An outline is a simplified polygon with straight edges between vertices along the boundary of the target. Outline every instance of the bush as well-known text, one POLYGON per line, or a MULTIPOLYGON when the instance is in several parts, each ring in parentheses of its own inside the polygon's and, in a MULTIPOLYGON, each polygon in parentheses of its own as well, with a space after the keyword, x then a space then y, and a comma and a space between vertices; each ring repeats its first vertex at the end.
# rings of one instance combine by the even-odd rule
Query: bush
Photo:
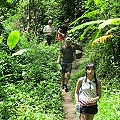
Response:
POLYGON ((4 87, 2 84, 1 86, 1 90, 0 94, 1 98, 0 107, 1 119, 10 120, 16 119, 21 120, 26 119, 31 120, 35 119, 58 120, 62 120, 63 114, 62 100, 61 96, 60 83, 60 74, 59 70, 60 66, 56 63, 57 58, 59 49, 58 45, 45 46, 44 47, 42 43, 38 45, 30 44, 28 44, 28 45, 30 49, 28 49, 21 54, 14 53, 13 56, 11 56, 7 55, 2 58, 2 70, 4 70, 4 72, 0 71, 1 77, 1 82, 5 81, 4 82, 4 87), (8 76, 9 74, 15 77, 10 77, 8 76), (21 74, 21 79, 17 79, 21 74), (3 79, 3 75, 5 76, 3 79))

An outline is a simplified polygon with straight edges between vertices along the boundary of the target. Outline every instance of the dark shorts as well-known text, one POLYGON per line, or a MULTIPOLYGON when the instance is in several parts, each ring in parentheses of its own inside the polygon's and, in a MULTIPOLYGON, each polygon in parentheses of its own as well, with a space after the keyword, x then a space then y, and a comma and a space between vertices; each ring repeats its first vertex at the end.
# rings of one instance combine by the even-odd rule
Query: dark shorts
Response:
POLYGON ((72 67, 72 63, 62 63, 61 66, 61 72, 64 73, 70 72, 71 74, 72 67))
POLYGON ((50 45, 52 41, 52 36, 48 35, 46 35, 45 38, 46 42, 47 40, 48 45, 50 45))
POLYGON ((93 106, 82 106, 80 109, 80 113, 85 114, 96 114, 98 111, 97 106, 99 105, 95 105, 93 106))

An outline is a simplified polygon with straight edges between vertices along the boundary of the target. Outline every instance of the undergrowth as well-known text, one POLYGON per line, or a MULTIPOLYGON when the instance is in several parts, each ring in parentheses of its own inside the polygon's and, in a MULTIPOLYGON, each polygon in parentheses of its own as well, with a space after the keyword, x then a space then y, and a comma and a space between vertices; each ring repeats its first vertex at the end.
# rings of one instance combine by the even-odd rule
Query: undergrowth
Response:
POLYGON ((1 57, 0 84, 0 120, 62 120, 64 112, 63 113, 62 101, 60 85, 60 73, 59 69, 60 65, 56 64, 57 56, 59 51, 59 47, 57 45, 45 46, 41 43, 39 44, 35 44, 34 41, 24 45, 25 41, 20 44, 20 52, 19 50, 11 56, 6 54, 0 56, 1 57), (19 80, 18 78, 19 75, 19 80))

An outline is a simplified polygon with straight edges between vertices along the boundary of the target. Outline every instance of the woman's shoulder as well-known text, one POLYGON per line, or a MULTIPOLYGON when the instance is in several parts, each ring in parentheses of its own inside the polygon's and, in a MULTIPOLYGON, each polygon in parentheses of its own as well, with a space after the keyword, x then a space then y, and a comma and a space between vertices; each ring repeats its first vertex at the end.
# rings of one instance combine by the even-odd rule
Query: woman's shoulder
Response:
POLYGON ((81 77, 77 80, 80 81, 81 81, 81 82, 85 80, 85 76, 81 77))

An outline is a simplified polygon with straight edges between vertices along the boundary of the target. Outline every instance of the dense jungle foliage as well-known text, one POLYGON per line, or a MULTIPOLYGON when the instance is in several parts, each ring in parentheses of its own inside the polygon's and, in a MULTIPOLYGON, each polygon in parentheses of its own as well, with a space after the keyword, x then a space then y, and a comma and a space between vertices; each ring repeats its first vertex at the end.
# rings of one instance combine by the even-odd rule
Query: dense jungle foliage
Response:
POLYGON ((85 67, 87 63, 93 62, 96 66, 96 72, 98 77, 102 82, 102 96, 99 102, 99 113, 95 116, 95 120, 120 120, 120 13, 120 0, 52 0, 0 0, 0 68, 0 120, 62 120, 64 115, 60 85, 60 66, 56 63, 57 57, 59 53, 59 46, 57 42, 56 43, 57 31, 53 38, 54 40, 51 46, 44 46, 44 36, 42 31, 48 20, 51 19, 53 20, 53 25, 57 30, 58 26, 62 23, 64 19, 69 19, 69 28, 68 35, 72 36, 73 42, 82 46, 83 52, 82 58, 77 65, 80 71, 72 77, 71 88, 71 92, 74 101, 74 96, 75 86, 78 78, 85 75, 85 67))

